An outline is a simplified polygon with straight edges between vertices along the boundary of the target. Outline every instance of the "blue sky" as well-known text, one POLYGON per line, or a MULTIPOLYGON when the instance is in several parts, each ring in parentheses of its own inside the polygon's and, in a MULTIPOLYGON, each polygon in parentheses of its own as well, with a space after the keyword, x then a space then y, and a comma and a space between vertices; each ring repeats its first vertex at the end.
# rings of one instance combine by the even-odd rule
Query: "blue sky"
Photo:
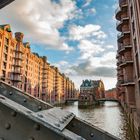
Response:
POLYGON ((61 72, 63 72, 72 79, 75 83, 78 88, 82 80, 87 79, 101 79, 104 81, 106 89, 114 87, 116 83, 116 43, 116 34, 114 14, 116 6, 116 0, 49 0, 45 1, 41 0, 17 0, 2 10, 0 16, 1 24, 10 24, 13 32, 20 31, 25 34, 24 41, 30 41, 32 51, 36 52, 40 55, 44 55, 48 57, 48 61, 53 65, 58 66, 61 72))

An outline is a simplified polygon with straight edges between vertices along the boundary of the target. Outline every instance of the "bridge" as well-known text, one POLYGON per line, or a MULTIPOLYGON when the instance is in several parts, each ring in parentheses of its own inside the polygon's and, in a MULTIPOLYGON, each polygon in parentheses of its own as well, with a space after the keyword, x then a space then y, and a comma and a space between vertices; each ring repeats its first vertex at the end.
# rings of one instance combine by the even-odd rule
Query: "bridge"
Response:
POLYGON ((66 98, 66 103, 71 102, 79 101, 78 100, 78 98, 68 98, 67 100, 66 98))
POLYGON ((118 102, 118 100, 113 98, 100 98, 102 99, 98 99, 97 101, 102 102, 109 101, 118 102))
POLYGON ((3 140, 46 140, 46 138, 49 138, 49 140, 65 140, 94 140, 92 139, 99 140, 119 140, 119 139, 112 135, 86 122, 78 118, 72 113, 61 109, 56 107, 54 107, 47 103, 37 99, 31 95, 27 94, 16 88, 7 84, 6 82, 0 81, 0 139, 3 140))

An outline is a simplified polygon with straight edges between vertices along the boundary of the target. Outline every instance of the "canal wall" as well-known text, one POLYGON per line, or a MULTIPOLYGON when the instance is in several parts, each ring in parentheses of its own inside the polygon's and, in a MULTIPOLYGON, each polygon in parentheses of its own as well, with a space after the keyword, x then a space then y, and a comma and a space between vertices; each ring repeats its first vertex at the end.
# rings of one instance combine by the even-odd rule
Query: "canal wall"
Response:
POLYGON ((121 106, 124 111, 124 112, 126 116, 126 118, 128 123, 127 124, 129 128, 129 131, 131 136, 131 140, 140 140, 140 129, 138 123, 139 123, 138 120, 136 112, 136 109, 134 108, 130 108, 126 106, 128 105, 120 103, 121 106))

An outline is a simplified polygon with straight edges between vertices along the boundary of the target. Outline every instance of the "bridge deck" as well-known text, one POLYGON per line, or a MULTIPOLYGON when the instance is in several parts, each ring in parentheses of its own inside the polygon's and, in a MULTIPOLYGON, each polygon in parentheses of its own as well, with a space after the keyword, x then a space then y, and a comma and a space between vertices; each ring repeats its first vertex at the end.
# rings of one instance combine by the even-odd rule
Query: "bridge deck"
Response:
POLYGON ((98 99, 98 101, 113 101, 118 102, 118 100, 117 99, 109 98, 101 98, 103 99, 98 99))

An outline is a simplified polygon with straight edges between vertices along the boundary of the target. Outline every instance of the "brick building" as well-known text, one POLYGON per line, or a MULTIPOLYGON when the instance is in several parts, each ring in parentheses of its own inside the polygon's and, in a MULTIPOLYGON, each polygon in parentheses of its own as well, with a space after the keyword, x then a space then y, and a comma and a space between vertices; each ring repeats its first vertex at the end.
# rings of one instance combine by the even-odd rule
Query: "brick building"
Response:
POLYGON ((47 61, 47 57, 43 56, 43 57, 40 56, 36 53, 32 53, 31 51, 29 42, 27 42, 23 43, 23 40, 24 34, 19 32, 15 33, 15 38, 13 38, 11 30, 10 25, 1 25, 0 28, 0 79, 20 89, 23 91, 28 93, 38 98, 51 103, 53 104, 57 103, 61 103, 65 101, 68 98, 74 98, 76 92, 75 91, 75 87, 73 82, 67 77, 63 74, 60 72, 58 68, 50 65, 47 61))
POLYGON ((131 127, 135 134, 136 139, 139 139, 140 135, 140 46, 140 1, 138 0, 119 0, 119 6, 117 10, 116 11, 116 19, 118 20, 117 25, 117 29, 120 33, 118 34, 118 38, 117 65, 117 70, 118 74, 117 75, 118 79, 117 88, 118 97, 121 103, 128 115, 129 119, 131 123, 131 127))
POLYGON ((105 94, 104 83, 103 84, 102 80, 83 80, 83 81, 80 87, 79 103, 79 106, 82 106, 80 107, 84 106, 96 104, 98 102, 96 102, 98 99, 105 98, 105 94))
POLYGON ((108 99, 113 99, 118 100, 117 91, 116 93, 116 88, 111 89, 107 90, 105 92, 105 98, 108 99))

